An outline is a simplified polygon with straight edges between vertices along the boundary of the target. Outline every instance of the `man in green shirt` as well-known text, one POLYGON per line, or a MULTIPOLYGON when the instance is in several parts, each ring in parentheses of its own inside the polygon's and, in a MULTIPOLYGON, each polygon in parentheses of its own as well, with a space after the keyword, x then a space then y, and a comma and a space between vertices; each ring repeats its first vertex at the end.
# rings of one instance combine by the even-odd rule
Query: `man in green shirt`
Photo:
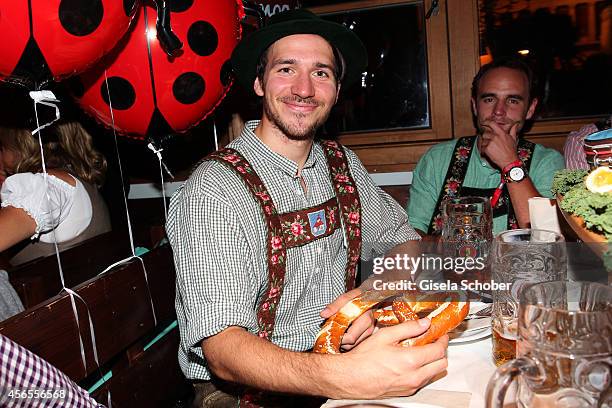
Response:
POLYGON ((472 106, 477 125, 477 136, 467 137, 442 143, 433 147, 422 157, 414 170, 409 202, 407 210, 411 224, 422 236, 439 234, 441 230, 441 203, 446 197, 481 196, 493 198, 493 234, 507 229, 529 227, 528 199, 537 196, 551 197, 551 185, 554 172, 564 167, 563 157, 556 151, 524 140, 520 135, 526 120, 531 119, 535 111, 538 101, 533 94, 533 73, 527 65, 517 59, 500 59, 482 67, 474 79, 472 85, 472 106))

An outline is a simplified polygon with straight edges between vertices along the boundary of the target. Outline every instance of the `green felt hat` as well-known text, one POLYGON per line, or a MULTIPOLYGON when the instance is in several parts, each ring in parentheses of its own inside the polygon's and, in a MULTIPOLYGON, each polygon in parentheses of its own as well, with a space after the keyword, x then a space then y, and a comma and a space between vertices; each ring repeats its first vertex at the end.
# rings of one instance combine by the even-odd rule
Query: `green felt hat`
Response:
POLYGON ((267 48, 278 40, 284 37, 297 34, 316 34, 327 40, 330 44, 338 49, 345 61, 345 71, 342 83, 343 87, 347 88, 358 80, 367 65, 367 52, 359 37, 351 30, 340 24, 325 20, 308 10, 304 9, 295 9, 276 14, 270 18, 266 25, 245 38, 235 47, 231 57, 232 69, 238 81, 247 89, 252 90, 256 75, 256 68, 260 57, 267 48))

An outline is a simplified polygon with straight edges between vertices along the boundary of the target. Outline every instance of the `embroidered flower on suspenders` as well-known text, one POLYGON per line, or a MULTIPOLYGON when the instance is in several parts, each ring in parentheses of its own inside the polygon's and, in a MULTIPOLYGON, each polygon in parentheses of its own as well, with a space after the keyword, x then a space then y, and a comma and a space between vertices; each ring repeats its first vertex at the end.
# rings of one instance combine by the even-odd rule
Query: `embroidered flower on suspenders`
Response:
POLYGON ((306 220, 304 219, 298 214, 291 222, 286 221, 282 223, 284 234, 288 242, 292 241, 297 242, 303 240, 310 240, 310 235, 306 234, 308 225, 306 220))
POLYGON ((455 197, 457 194, 457 192, 461 185, 460 181, 453 177, 451 177, 447 182, 444 188, 445 194, 449 197, 455 197))
POLYGON ((472 149, 465 146, 462 146, 457 149, 456 158, 458 158, 456 159, 464 162, 468 160, 472 149))
POLYGON ((234 154, 222 152, 219 152, 219 157, 223 160, 228 162, 232 164, 234 164, 238 163, 241 159, 240 157, 234 154))
POLYGON ((334 206, 332 207, 327 207, 326 215, 328 224, 330 229, 334 229, 336 226, 336 222, 337 222, 335 214, 337 209, 338 208, 334 206))
POLYGON ((273 236, 271 240, 270 239, 270 244, 273 253, 282 249, 282 240, 280 236, 273 236))
POLYGON ((355 188, 350 177, 349 177, 347 168, 344 164, 340 167, 331 167, 332 174, 332 178, 335 184, 335 187, 338 192, 342 194, 349 194, 355 192, 355 188))
POLYGON ((437 231, 441 231, 443 228, 443 219, 441 215, 439 214, 437 214, 434 218, 432 222, 434 226, 434 230, 437 231))
POLYGON ((361 237, 361 231, 360 220, 361 222, 360 206, 356 199, 350 207, 344 207, 344 211, 347 215, 348 222, 345 226, 348 232, 349 238, 361 237))
POLYGON ((524 147, 519 147, 518 150, 518 155, 519 159, 523 161, 525 163, 530 158, 532 153, 531 152, 530 150, 524 147))
POLYGON ((260 198, 263 203, 266 204, 271 201, 271 199, 267 191, 263 185, 257 185, 253 187, 253 192, 256 196, 260 198))

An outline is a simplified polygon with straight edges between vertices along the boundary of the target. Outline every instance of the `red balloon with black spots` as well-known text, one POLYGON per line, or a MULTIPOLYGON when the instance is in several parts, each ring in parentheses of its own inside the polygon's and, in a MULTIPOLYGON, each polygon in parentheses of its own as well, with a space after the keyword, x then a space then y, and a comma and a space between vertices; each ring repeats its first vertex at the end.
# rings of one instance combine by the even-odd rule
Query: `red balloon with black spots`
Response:
POLYGON ((121 134, 139 139, 146 137, 185 131, 207 117, 221 101, 229 89, 231 82, 229 59, 234 48, 241 36, 240 22, 244 14, 241 0, 174 0, 167 3, 170 8, 170 23, 172 30, 183 43, 181 54, 175 57, 168 56, 161 47, 155 34, 156 10, 152 4, 146 2, 137 15, 135 23, 122 44, 94 69, 80 75, 73 82, 72 90, 81 108, 107 126, 113 127, 121 134))
POLYGON ((83 71, 94 64, 114 47, 127 31, 139 5, 139 0, 2 0, 0 4, 0 79, 32 89, 42 89, 52 80, 59 80, 83 71))

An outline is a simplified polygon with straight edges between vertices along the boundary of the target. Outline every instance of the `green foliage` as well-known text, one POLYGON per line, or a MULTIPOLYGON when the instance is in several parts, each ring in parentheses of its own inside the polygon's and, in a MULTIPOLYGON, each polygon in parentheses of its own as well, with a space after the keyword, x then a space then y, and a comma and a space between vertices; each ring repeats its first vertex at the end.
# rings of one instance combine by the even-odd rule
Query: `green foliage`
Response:
POLYGON ((575 186, 579 185, 584 183, 584 179, 587 175, 587 171, 583 170, 578 170, 564 169, 557 172, 554 176, 552 184, 552 190, 553 194, 565 195, 569 190, 575 186))
POLYGON ((554 177, 552 190, 555 194, 564 195, 563 199, 559 204, 561 209, 572 214, 583 218, 587 228, 595 232, 605 235, 608 240, 612 242, 612 194, 606 193, 594 193, 589 191, 584 184, 584 178, 588 172, 582 170, 560 170, 554 177))

